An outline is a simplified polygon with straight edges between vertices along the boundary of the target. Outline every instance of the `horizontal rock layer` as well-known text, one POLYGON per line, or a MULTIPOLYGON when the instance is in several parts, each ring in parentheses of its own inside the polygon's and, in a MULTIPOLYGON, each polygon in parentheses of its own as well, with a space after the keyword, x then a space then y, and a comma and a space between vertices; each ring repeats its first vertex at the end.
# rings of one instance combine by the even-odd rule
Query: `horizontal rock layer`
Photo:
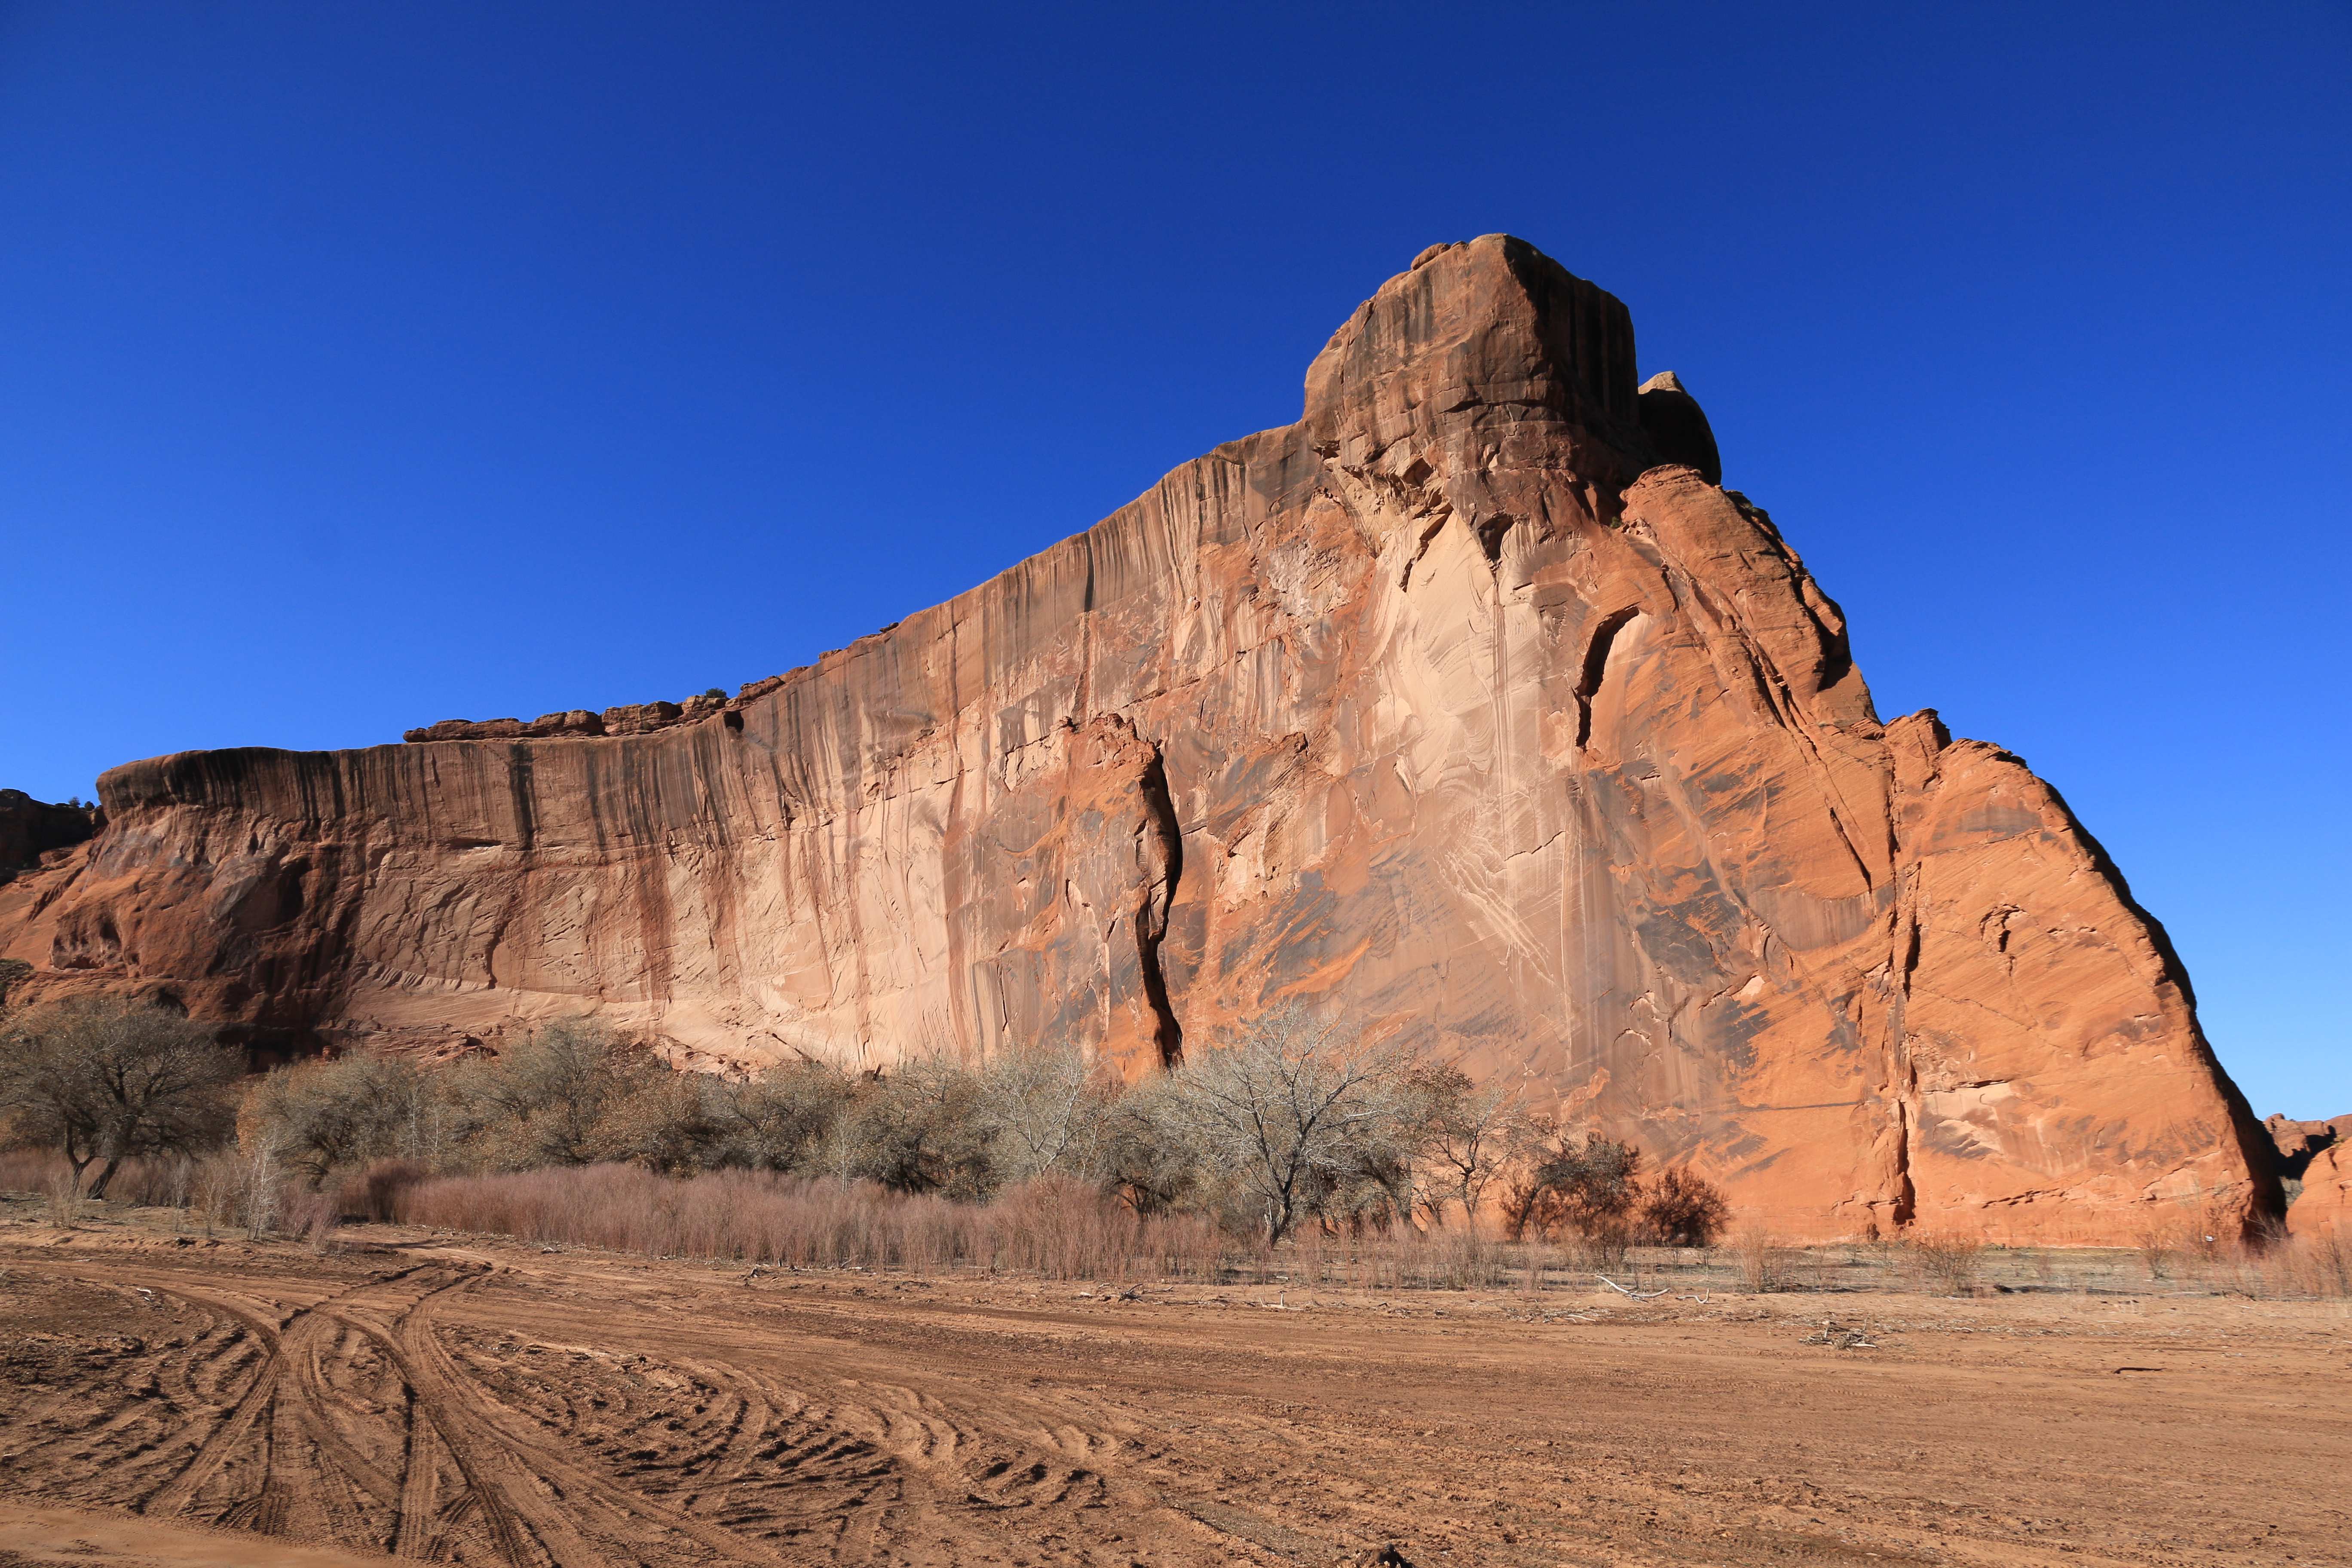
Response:
POLYGON ((975 1057, 1066 1039, 1140 1075, 1284 995, 1311 995, 1724 1182, 1737 1205, 1790 1236, 1962 1228, 2010 1238, 2126 1239, 2168 1205, 2263 1219, 2281 1205, 2266 1139, 2205 1045, 2179 961, 2061 799, 2011 754, 1948 735, 1930 712, 1882 724, 1849 652, 1843 619, 1762 510, 1711 481, 1715 436, 1679 382, 1637 388, 1632 324, 1619 301, 1514 239, 1433 248, 1351 316, 1309 369, 1304 417, 1187 463, 1120 512, 977 588, 695 719, 635 736, 459 739, 333 753, 215 751, 129 764, 102 780, 107 828, 68 866, 0 891, 0 932, 49 989, 163 987, 210 1017, 422 1052, 588 1007, 660 1035, 688 1062, 755 1062, 799 1052, 855 1064, 941 1049, 975 1057))

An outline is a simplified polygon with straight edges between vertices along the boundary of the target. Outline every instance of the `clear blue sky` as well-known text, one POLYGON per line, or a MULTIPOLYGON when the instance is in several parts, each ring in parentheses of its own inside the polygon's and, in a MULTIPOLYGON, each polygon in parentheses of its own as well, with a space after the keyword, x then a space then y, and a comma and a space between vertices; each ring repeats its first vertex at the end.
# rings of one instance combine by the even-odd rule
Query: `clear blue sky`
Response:
POLYGON ((76 4, 0 5, 0 783, 62 799, 120 761, 198 746, 363 746, 418 723, 680 696, 776 672, 970 584, 1102 515, 1213 443, 1295 418, 1306 363, 1354 304, 1429 242, 1513 231, 1629 302, 1647 371, 1676 368, 1711 412, 1732 483, 1769 509, 1845 609, 1884 713, 1937 705, 1957 731, 2014 748, 2063 791, 2187 956, 2214 1042, 2261 1111, 2352 1111, 2352 835, 2346 464, 2352 409, 2352 15, 2343 4, 2065 6, 795 7, 740 5, 76 4))

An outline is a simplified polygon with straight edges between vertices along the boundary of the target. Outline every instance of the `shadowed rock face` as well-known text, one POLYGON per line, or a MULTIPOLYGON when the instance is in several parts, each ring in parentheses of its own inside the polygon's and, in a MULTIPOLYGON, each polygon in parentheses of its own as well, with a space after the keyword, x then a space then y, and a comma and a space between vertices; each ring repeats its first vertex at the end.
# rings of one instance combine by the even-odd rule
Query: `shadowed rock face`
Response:
POLYGON ((631 736, 440 740, 337 753, 218 751, 128 764, 100 781, 108 826, 71 863, 0 890, 0 933, 47 990, 163 984, 205 1016, 424 1052, 590 1006, 661 1034, 683 1061, 746 1063, 798 1050, 852 1063, 1069 1038, 1139 1075, 1284 994, 1320 996, 1673 1161, 1694 1160, 1771 1225, 1795 1236, 1958 1227, 2021 1238, 2127 1237, 2158 1203, 2224 1201, 2251 1221, 2280 1208, 2265 1137, 2205 1046, 2179 961, 2056 793, 1998 747, 1950 738, 1931 712, 1882 724, 1849 654, 1843 619, 1762 511, 1693 468, 1705 415, 1643 400, 1624 307, 1520 242, 1497 235, 1427 252, 1342 324, 1308 372, 1304 418, 1192 461, 1105 521, 963 595, 692 721, 631 736))
POLYGON ((0 789, 0 884, 37 865, 46 854, 83 842, 94 834, 99 825, 97 810, 76 805, 40 803, 18 789, 0 789))

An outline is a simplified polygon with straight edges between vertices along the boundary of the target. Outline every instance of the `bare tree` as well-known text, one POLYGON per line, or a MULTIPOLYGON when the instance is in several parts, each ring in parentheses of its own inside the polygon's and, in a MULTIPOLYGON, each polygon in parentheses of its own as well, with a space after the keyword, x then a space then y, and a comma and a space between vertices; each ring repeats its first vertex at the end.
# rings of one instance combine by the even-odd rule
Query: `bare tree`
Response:
POLYGON ((1190 1057, 1175 1077, 1175 1108, 1205 1156, 1231 1170, 1260 1209, 1268 1244, 1281 1241, 1322 1193, 1368 1170, 1412 1118, 1406 1079, 1412 1059, 1397 1048, 1376 1045, 1293 1002, 1246 1026, 1228 1041, 1190 1057))
POLYGON ((717 1085, 712 1113, 720 1126, 717 1153, 719 1163, 811 1175, 823 1168, 824 1155, 837 1142, 833 1135, 856 1095, 854 1078, 833 1066, 803 1057, 767 1067, 743 1082, 717 1085))
POLYGON ((1547 1236, 1563 1226, 1603 1249, 1622 1250, 1631 1232, 1633 1213, 1642 1198, 1641 1152, 1628 1143, 1591 1134, 1580 1139, 1559 1133, 1548 1121, 1542 1127, 1546 1141, 1530 1148, 1511 1181, 1504 1207, 1508 1233, 1514 1240, 1529 1231, 1547 1236))
POLYGON ((1476 1235, 1478 1215, 1492 1184, 1544 1137, 1545 1126, 1528 1111, 1517 1087, 1500 1084, 1475 1087, 1456 1069, 1446 1069, 1456 1082, 1434 1102, 1429 1146, 1432 1161, 1444 1174, 1449 1196, 1460 1205, 1472 1237, 1476 1235))
POLYGON ((837 1128, 845 1175, 875 1181, 895 1190, 976 1202, 990 1195, 997 1184, 980 1076, 946 1058, 934 1056, 904 1063, 898 1071, 860 1082, 856 1100, 837 1128))
POLYGON ((1643 1229, 1657 1245, 1679 1247, 1709 1247, 1722 1232, 1729 1217, 1729 1205, 1719 1189, 1686 1165, 1664 1169, 1654 1186, 1642 1201, 1643 1229))
POLYGON ((1215 1208, 1215 1192, 1226 1172, 1212 1173, 1193 1131, 1194 1121, 1184 1102, 1175 1076, 1153 1075, 1118 1093, 1107 1108, 1097 1157, 1105 1184, 1118 1192, 1139 1215, 1165 1215, 1185 1208, 1215 1208))
POLYGON ((0 1102, 21 1133, 57 1144, 67 1157, 78 1184, 91 1163, 102 1162, 89 1194, 100 1198, 123 1160, 159 1152, 193 1152, 222 1141, 234 1119, 226 1090, 243 1071, 242 1053, 218 1045, 208 1028, 166 1009, 107 997, 47 1004, 13 1016, 0 1033, 0 1102))
POLYGON ((462 1137, 493 1169, 523 1170, 547 1165, 576 1165, 625 1155, 607 1120, 629 1099, 666 1080, 672 1070, 656 1054, 593 1016, 550 1022, 499 1057, 467 1060, 452 1068, 445 1083, 462 1137))
POLYGON ((1103 1082, 1076 1049, 1047 1047, 1013 1053, 990 1065, 982 1074, 983 1111, 995 1139, 993 1162, 1000 1178, 1009 1183, 1027 1180, 1052 1172, 1083 1175, 1094 1173, 1099 1165, 1109 1098, 1103 1082))
POLYGON ((242 1116, 315 1189, 334 1169, 355 1166, 375 1158, 419 1152, 409 1145, 420 1122, 426 1085, 416 1068, 407 1061, 361 1053, 283 1067, 268 1074, 247 1096, 242 1116))

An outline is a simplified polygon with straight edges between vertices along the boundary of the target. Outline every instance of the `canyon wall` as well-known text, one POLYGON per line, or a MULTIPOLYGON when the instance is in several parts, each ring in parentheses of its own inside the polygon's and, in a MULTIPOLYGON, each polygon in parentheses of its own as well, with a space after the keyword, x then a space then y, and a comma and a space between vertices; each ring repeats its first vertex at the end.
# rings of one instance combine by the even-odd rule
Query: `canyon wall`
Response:
POLYGON ((429 1055, 590 1007, 660 1036, 682 1062, 743 1065, 798 1052, 850 1064, 1071 1040, 1131 1075, 1157 1071, 1279 996, 1312 996, 1724 1182, 1736 1204, 1791 1236, 1965 1228, 1998 1238, 2126 1239, 2170 1205, 2219 1206, 2248 1225, 2279 1211, 2266 1138, 2206 1046, 2179 960, 2056 793, 1999 747, 1950 737, 1931 711, 1882 723, 1849 653, 1843 619, 1762 510, 1723 488, 1706 416, 1670 376, 1637 385, 1633 328, 1622 304, 1517 240, 1494 236, 1426 252, 1343 324, 1308 372, 1304 418, 1187 463, 1114 516, 965 594, 727 702, 624 734, 586 712, 501 731, 438 724, 408 744, 325 753, 219 750, 127 764, 101 780, 104 829, 66 860, 0 889, 0 950, 37 966, 29 990, 151 989, 238 1027, 429 1055))

